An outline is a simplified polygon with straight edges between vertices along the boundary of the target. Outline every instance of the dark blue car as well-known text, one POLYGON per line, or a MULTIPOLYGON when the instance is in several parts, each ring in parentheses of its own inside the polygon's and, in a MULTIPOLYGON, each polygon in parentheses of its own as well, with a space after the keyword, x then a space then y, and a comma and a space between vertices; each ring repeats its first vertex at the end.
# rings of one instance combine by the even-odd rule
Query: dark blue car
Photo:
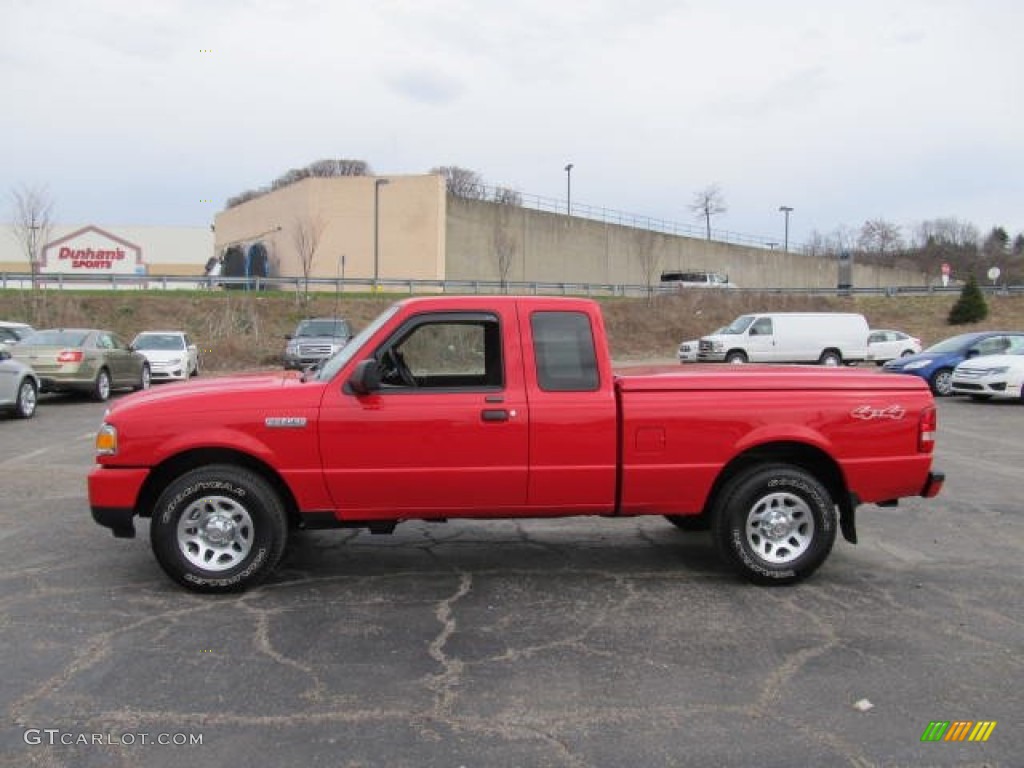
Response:
POLYGON ((944 396, 952 393, 951 379, 953 370, 960 362, 973 357, 995 354, 1008 354, 1024 352, 1024 333, 998 331, 966 333, 946 339, 924 350, 918 354, 891 360, 885 363, 882 370, 889 373, 904 373, 919 376, 927 382, 935 395, 944 396))

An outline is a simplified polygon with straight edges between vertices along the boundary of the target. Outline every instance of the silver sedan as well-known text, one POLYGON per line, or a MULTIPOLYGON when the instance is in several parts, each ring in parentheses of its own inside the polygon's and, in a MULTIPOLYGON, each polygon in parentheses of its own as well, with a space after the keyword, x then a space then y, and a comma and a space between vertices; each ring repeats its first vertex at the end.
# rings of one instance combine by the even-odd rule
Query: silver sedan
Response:
POLYGON ((18 418, 30 418, 35 414, 40 386, 39 379, 31 367, 12 358, 10 351, 0 345, 0 409, 12 412, 18 418))

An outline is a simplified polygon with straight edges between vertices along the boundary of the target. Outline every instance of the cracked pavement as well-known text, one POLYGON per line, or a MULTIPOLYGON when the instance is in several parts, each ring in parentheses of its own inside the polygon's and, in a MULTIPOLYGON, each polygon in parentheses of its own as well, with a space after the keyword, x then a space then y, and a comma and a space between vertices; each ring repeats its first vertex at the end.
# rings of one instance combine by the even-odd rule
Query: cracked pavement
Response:
POLYGON ((404 523, 391 537, 350 530, 294 534, 282 566, 265 586, 241 595, 207 598, 182 591, 163 576, 149 550, 146 521, 135 540, 115 540, 89 517, 84 482, 103 405, 45 397, 34 421, 0 421, 2 701, 6 716, 0 739, 0 766, 164 766, 237 764, 255 766, 704 766, 1019 766, 1024 752, 1024 625, 1022 508, 1017 500, 1024 405, 941 401, 937 467, 947 472, 947 487, 937 500, 906 500, 897 509, 862 508, 858 516, 861 545, 840 544, 815 578, 794 588, 757 588, 739 580, 718 561, 706 534, 682 533, 659 518, 404 523), (997 720, 988 743, 920 743, 920 736, 931 720, 997 720), (57 739, 103 734, 103 743, 28 744, 33 729, 58 729, 57 739), (202 745, 140 745, 142 733, 201 735, 202 745), (853 706, 864 698, 874 705, 866 712, 853 706))

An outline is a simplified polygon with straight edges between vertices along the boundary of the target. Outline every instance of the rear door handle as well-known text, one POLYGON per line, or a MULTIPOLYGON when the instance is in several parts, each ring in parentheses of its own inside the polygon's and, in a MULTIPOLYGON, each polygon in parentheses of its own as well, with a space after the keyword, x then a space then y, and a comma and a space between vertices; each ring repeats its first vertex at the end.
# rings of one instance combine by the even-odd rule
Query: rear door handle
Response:
POLYGON ((485 409, 481 412, 482 420, 484 421, 503 422, 509 420, 510 416, 509 412, 505 409, 485 409))

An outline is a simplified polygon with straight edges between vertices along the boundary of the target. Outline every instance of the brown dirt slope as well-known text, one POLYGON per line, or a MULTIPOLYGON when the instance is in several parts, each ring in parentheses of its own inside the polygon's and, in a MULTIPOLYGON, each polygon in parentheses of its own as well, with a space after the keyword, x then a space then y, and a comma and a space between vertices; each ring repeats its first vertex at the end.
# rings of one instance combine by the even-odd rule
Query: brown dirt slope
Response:
MULTIPOLYGON (((399 296, 327 295, 313 296, 306 308, 293 293, 189 292, 181 291, 39 292, 0 290, 0 320, 29 322, 37 327, 107 327, 130 340, 139 330, 182 329, 192 334, 202 350, 206 370, 233 370, 277 365, 284 347, 284 335, 291 332, 301 317, 332 315, 336 310, 359 329, 399 296)), ((854 311, 864 313, 873 328, 894 328, 916 335, 927 345, 964 331, 979 329, 1024 330, 1024 296, 987 296, 991 315, 981 324, 951 327, 945 321, 957 295, 916 296, 835 297, 697 290, 653 299, 601 299, 614 359, 673 359, 679 342, 711 332, 746 311, 854 311)))

